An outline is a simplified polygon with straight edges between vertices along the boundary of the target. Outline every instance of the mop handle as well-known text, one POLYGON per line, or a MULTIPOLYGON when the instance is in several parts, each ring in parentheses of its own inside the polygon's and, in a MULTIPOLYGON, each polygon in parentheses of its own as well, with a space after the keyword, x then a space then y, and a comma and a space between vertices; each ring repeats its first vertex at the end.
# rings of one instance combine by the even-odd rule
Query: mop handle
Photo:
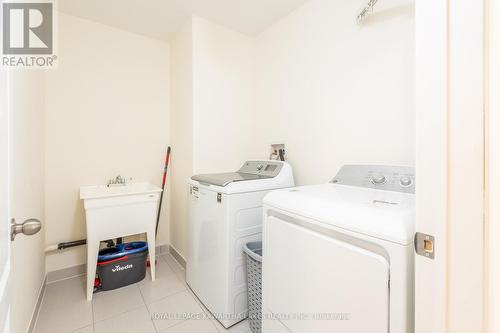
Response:
POLYGON ((169 145, 167 149, 167 153, 166 157, 164 170, 162 182, 162 190, 164 189, 166 182, 166 176, 167 174, 170 157, 171 148, 169 145))
POLYGON ((170 159, 171 148, 172 147, 168 146, 167 151, 164 169, 163 172, 162 187, 162 191, 160 195, 160 199, 157 216, 156 227, 155 232, 155 236, 157 235, 160 218, 161 209, 162 205, 164 190, 166 182, 166 178, 170 159))

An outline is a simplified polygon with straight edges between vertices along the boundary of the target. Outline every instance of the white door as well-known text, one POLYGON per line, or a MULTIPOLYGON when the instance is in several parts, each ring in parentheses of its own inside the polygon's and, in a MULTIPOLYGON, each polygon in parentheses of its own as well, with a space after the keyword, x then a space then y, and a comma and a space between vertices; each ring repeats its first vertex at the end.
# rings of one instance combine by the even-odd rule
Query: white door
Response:
POLYGON ((11 263, 10 238, 9 229, 10 225, 9 218, 9 141, 9 123, 8 100, 8 79, 6 71, 0 70, 0 324, 0 331, 5 332, 9 331, 10 324, 11 296, 10 292, 12 288, 11 269, 11 263))
MULTIPOLYGON (((19 225, 32 218, 39 219, 43 216, 43 180, 44 176, 43 159, 43 125, 44 121, 43 106, 43 73, 36 71, 24 71, 8 72, 0 70, 0 235, 1 239, 0 244, 0 332, 25 332, 29 329, 45 277, 44 238, 42 232, 32 236, 17 235, 13 243, 10 238, 10 225, 13 217, 19 225)), ((28 224, 24 225, 23 233, 29 232, 28 224)), ((30 226, 38 226, 36 222, 30 226)))
MULTIPOLYGON (((43 72, 30 70, 26 71, 14 70, 9 78, 10 140, 10 170, 9 174, 10 190, 10 219, 14 218, 19 225, 29 219, 42 220, 44 212, 44 137, 43 72)), ((11 332, 26 332, 32 320, 33 315, 45 277, 44 232, 39 232, 34 235, 28 236, 21 234, 16 236, 15 240, 11 244, 11 259, 12 289, 11 332)))
POLYGON ((440 333, 483 332, 484 320, 484 157, 484 13, 484 1, 416 0, 416 81, 417 147, 416 166, 418 183, 416 193, 416 231, 435 237, 432 245, 427 247, 435 256, 415 256, 416 333, 440 333))

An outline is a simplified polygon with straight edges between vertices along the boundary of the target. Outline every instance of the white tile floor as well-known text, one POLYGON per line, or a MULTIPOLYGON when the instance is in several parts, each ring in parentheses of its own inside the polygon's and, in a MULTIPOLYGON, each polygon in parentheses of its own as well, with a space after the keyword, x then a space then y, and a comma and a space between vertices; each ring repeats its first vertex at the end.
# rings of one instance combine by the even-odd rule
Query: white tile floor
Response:
POLYGON ((52 283, 47 286, 35 328, 35 333, 71 333, 130 332, 138 333, 147 332, 176 333, 215 333, 219 332, 238 333, 246 333, 251 332, 247 322, 245 321, 226 330, 216 321, 208 318, 208 312, 185 284, 185 272, 172 256, 164 255, 157 258, 156 282, 151 282, 149 274, 149 269, 145 279, 137 284, 111 291, 94 294, 93 302, 87 302, 85 296, 85 284, 84 277, 77 277, 52 283), (184 319, 186 315, 194 317, 198 315, 203 319, 184 319))

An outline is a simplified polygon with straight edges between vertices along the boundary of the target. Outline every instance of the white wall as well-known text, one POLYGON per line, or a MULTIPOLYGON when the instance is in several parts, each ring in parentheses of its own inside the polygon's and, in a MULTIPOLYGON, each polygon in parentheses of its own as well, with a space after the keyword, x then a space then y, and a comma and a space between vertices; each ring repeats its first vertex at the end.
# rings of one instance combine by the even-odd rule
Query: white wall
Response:
POLYGON ((42 71, 32 70, 28 71, 16 70, 11 73, 10 97, 11 117, 11 146, 12 150, 11 181, 11 216, 15 218, 18 224, 29 218, 36 218, 42 220, 42 230, 37 234, 30 236, 18 235, 11 246, 12 252, 12 273, 13 289, 11 327, 11 332, 26 332, 30 323, 45 276, 45 258, 43 250, 45 245, 45 229, 47 225, 44 219, 44 108, 44 97, 43 92, 44 76, 42 71))
POLYGON ((193 167, 193 98, 192 39, 192 21, 188 20, 175 36, 171 44, 171 128, 172 144, 171 177, 172 181, 171 185, 172 191, 170 217, 170 243, 179 253, 184 253, 185 245, 185 227, 187 216, 187 179, 192 175, 193 167))
MULTIPOLYGON (((58 68, 47 72, 46 81, 46 193, 46 242, 50 244, 85 238, 84 212, 79 196, 79 187, 83 185, 103 184, 118 174, 139 181, 147 181, 160 186, 166 146, 169 142, 169 47, 165 43, 59 13, 59 30, 58 68)), ((47 256, 47 270, 50 271, 85 263, 85 246, 47 256)), ((167 206, 164 207, 157 244, 168 243, 169 234, 167 206)))
POLYGON ((253 39, 249 37, 198 17, 193 17, 176 35, 172 44, 172 128, 173 156, 172 163, 173 189, 171 219, 171 243, 181 255, 185 254, 187 207, 187 179, 194 174, 237 170, 243 161, 254 157, 253 149, 254 145, 253 136, 254 125, 253 100, 253 39))
POLYGON ((254 63, 253 58, 254 42, 252 38, 201 18, 193 16, 193 83, 194 143, 194 173, 205 173, 229 171, 237 170, 245 160, 255 157, 253 153, 255 145, 254 136, 254 96, 253 85, 254 63))
MULTIPOLYGON (((413 6, 409 0, 388 0, 377 5, 376 13, 360 28, 353 21, 359 5, 339 0, 312 0, 272 26, 255 39, 235 32, 201 18, 193 17, 176 35, 172 42, 171 101, 172 112, 170 124, 164 103, 168 103, 168 60, 168 47, 156 41, 61 14, 59 69, 50 73, 47 82, 47 185, 48 243, 84 237, 83 209, 77 198, 79 185, 102 183, 116 173, 157 182, 169 126, 172 139, 172 208, 170 212, 170 242, 181 254, 185 251, 186 197, 186 180, 194 173, 216 172, 238 168, 244 159, 268 157, 270 143, 285 143, 299 184, 326 182, 342 163, 414 163, 414 111, 413 6), (128 126, 138 130, 141 140, 124 133, 128 126), (146 164, 134 157, 138 155, 146 155, 146 164), (75 82, 76 90, 67 82, 75 82), (148 109, 142 106, 148 100, 148 109)), ((81 249, 47 259, 49 270, 84 262, 81 249)))
MULTIPOLYGON (((389 0, 377 6, 377 11, 362 27, 355 25, 354 18, 359 5, 339 0, 313 0, 278 22, 254 39, 197 17, 191 19, 192 85, 186 89, 191 93, 178 98, 192 98, 192 104, 185 108, 186 113, 191 109, 193 118, 184 123, 186 133, 192 134, 192 161, 188 161, 183 170, 195 173, 219 172, 238 168, 243 160, 254 158, 267 158, 270 143, 286 143, 289 160, 293 166, 298 184, 327 182, 343 163, 388 163, 413 165, 415 152, 414 105, 414 10, 411 0, 389 0)), ((178 193, 175 187, 171 229, 171 242, 182 254, 185 248, 186 198, 185 189, 178 193)), ((174 174, 174 183, 181 187, 190 175, 186 171, 178 178, 174 174)), ((189 41, 189 32, 185 29, 177 36, 189 41)), ((173 120, 173 129, 178 127, 173 120)))
POLYGON ((259 152, 267 152, 271 143, 285 143, 289 161, 292 165, 298 184, 322 183, 331 179, 342 164, 351 163, 380 163, 413 165, 415 152, 414 15, 413 0, 387 0, 378 3, 372 16, 360 27, 354 21, 361 4, 356 1, 332 0, 312 0, 295 11, 258 36, 256 48, 256 101, 255 112, 258 120, 254 136, 259 152))

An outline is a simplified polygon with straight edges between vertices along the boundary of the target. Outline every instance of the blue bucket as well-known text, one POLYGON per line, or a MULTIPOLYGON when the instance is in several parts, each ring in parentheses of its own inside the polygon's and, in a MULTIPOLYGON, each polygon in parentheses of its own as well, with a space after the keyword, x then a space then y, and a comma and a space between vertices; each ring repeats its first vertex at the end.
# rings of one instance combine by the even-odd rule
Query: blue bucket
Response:
POLYGON ((148 250, 147 242, 131 242, 129 243, 119 244, 114 247, 108 248, 103 249, 99 251, 98 262, 103 262, 123 257, 127 255, 143 252, 148 250))
POLYGON ((148 247, 147 242, 129 242, 131 243, 119 244, 122 245, 122 249, 124 254, 127 255, 133 254, 146 251, 148 250, 148 247))

